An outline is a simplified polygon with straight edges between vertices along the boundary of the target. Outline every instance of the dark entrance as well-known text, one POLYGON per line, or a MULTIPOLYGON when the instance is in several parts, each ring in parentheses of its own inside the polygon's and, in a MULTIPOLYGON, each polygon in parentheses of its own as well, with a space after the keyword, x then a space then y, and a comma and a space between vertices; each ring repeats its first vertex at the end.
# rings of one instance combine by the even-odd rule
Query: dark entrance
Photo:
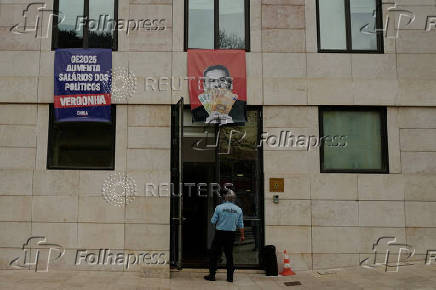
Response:
POLYGON ((213 239, 214 227, 209 223, 215 207, 221 202, 217 195, 213 194, 214 184, 226 185, 237 193, 237 204, 243 209, 246 234, 246 240, 241 243, 238 236, 235 242, 234 249, 235 263, 238 268, 258 268, 260 264, 260 250, 264 244, 263 201, 263 177, 262 148, 258 146, 262 128, 261 109, 256 107, 248 107, 247 114, 248 122, 243 126, 226 125, 221 126, 192 123, 192 118, 189 108, 181 109, 181 104, 173 106, 172 143, 172 183, 180 179, 183 183, 181 187, 175 186, 176 192, 183 192, 182 196, 173 196, 171 204, 171 255, 173 265, 180 267, 208 267, 208 250, 213 239), (200 186, 200 194, 197 193, 200 186))

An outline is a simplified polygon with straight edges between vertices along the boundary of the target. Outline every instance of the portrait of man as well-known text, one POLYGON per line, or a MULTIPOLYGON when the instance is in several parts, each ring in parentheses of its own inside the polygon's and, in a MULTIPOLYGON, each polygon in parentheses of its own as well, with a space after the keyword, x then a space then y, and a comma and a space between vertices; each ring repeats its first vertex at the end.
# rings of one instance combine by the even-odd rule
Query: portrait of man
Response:
POLYGON ((246 97, 245 58, 245 52, 237 51, 191 51, 188 66, 189 76, 197 81, 190 84, 191 109, 194 122, 202 122, 212 124, 219 124, 244 123, 246 119, 245 115, 246 97))

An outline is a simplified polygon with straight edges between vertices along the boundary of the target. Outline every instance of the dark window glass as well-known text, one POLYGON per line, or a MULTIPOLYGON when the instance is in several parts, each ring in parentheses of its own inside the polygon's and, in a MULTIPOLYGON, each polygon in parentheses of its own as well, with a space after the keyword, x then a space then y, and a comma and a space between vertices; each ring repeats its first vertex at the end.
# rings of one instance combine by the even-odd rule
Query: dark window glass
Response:
POLYGON ((114 105, 112 107, 112 119, 111 123, 84 122, 55 122, 53 105, 50 105, 49 137, 48 146, 47 169, 99 169, 114 170, 115 134, 115 123, 116 109, 114 105))
POLYGON ((320 131, 323 138, 321 149, 321 172, 370 172, 387 173, 388 169, 386 127, 386 110, 383 108, 367 109, 359 108, 320 108, 320 131))
POLYGON ((318 12, 318 44, 320 52, 327 51, 364 52, 382 52, 384 48, 382 44, 383 40, 381 6, 381 0, 317 0, 318 12))
POLYGON ((53 31, 53 48, 111 48, 116 50, 117 42, 117 34, 114 28, 117 21, 117 0, 55 0, 54 10, 58 12, 59 17, 55 17, 53 31))
POLYGON ((249 0, 185 0, 187 9, 186 20, 185 41, 186 49, 244 49, 249 50, 249 0))

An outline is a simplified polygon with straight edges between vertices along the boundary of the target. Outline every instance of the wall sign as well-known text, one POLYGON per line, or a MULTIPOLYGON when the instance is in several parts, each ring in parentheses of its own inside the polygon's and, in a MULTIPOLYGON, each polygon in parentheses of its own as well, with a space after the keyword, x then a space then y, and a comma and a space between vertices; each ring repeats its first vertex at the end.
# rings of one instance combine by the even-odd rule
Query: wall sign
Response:
POLYGON ((196 49, 194 50, 188 50, 188 66, 189 88, 191 108, 194 122, 200 122, 220 124, 233 123, 244 123, 246 120, 246 111, 245 109, 247 100, 246 75, 246 64, 245 51, 241 50, 204 50, 196 49))
POLYGON ((59 122, 75 122, 79 121, 98 122, 111 122, 111 83, 112 53, 112 49, 58 49, 55 51, 54 80, 54 97, 55 119, 59 122))
POLYGON ((272 192, 284 192, 284 178, 270 178, 270 186, 269 191, 272 192))

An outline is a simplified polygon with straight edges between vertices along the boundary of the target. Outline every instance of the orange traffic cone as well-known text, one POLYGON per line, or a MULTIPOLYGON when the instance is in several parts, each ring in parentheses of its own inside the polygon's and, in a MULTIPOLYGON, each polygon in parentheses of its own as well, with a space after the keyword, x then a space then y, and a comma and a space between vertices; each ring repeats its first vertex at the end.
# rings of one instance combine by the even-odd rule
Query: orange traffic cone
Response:
POLYGON ((280 274, 283 276, 290 276, 295 275, 295 272, 293 272, 290 266, 290 260, 288 254, 287 255, 287 251, 285 248, 284 253, 284 265, 283 270, 280 274))

